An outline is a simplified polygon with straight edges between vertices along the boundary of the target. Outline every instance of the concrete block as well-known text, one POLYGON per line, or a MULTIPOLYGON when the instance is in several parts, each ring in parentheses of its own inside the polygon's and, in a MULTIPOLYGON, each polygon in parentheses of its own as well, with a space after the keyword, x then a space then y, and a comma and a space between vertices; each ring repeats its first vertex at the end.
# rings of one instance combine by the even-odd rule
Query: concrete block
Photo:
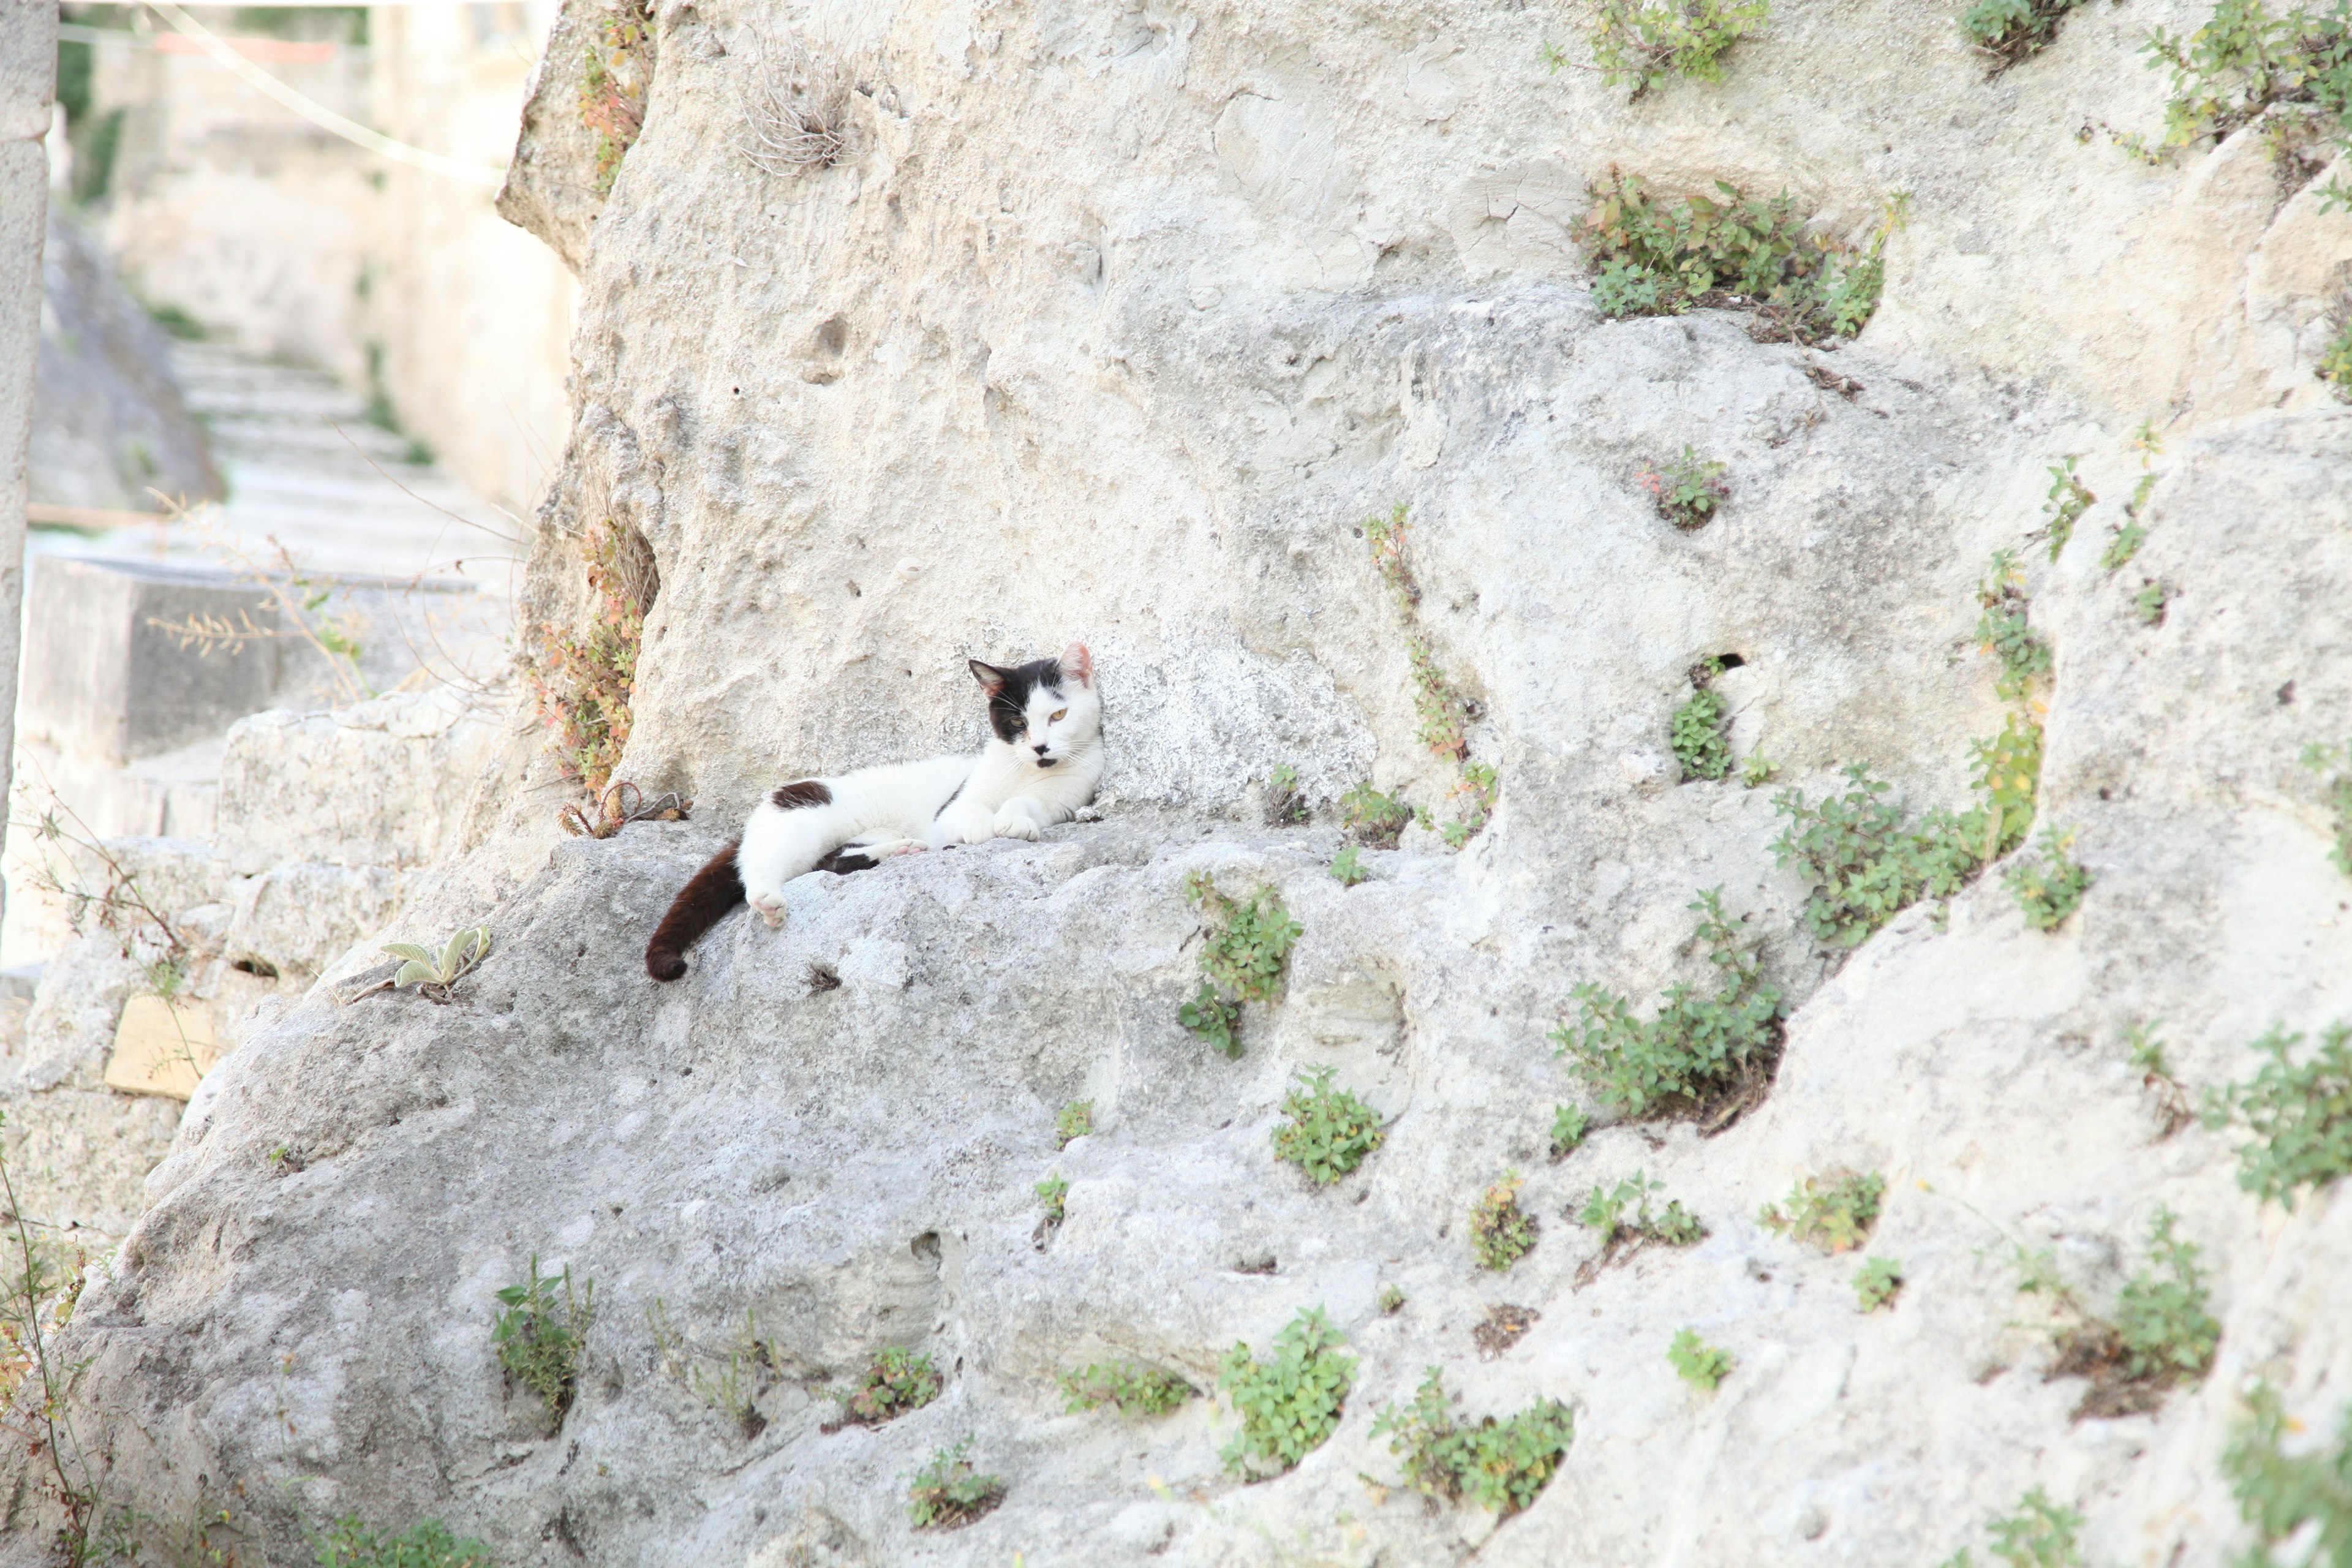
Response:
POLYGON ((239 718, 268 707, 279 681, 280 643, 275 637, 248 637, 236 648, 190 644, 172 629, 195 623, 275 631, 280 621, 268 591, 219 574, 138 563, 42 555, 36 557, 26 605, 26 646, 19 714, 27 736, 119 764, 165 752, 224 731, 239 718))

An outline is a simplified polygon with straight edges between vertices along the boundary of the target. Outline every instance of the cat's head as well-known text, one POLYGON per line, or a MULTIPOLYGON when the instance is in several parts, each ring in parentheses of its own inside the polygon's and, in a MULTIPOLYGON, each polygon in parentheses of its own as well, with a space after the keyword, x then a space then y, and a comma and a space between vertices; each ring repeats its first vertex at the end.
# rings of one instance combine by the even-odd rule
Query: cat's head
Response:
POLYGON ((995 667, 976 659, 970 660, 971 670, 987 695, 989 722, 996 737, 1041 766, 1053 767, 1075 751, 1094 743, 1098 733, 1101 709, 1090 655, 1084 644, 1073 642, 1055 658, 1036 659, 1011 668, 995 667))

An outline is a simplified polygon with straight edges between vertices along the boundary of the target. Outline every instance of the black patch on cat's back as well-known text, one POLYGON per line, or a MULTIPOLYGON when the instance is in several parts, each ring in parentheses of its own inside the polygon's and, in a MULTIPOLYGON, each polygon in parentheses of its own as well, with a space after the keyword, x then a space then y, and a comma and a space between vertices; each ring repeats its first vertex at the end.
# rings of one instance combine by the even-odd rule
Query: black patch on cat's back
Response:
POLYGON ((1025 726, 1025 711, 1029 700, 1039 688, 1059 689, 1065 680, 1058 658, 1046 658, 1009 668, 989 666, 974 658, 970 666, 989 694, 989 720, 992 731, 1006 744, 1017 744, 1025 726))
POLYGON ((780 810, 814 807, 830 805, 833 798, 829 787, 822 781, 807 780, 786 784, 774 790, 770 798, 771 804, 780 810))

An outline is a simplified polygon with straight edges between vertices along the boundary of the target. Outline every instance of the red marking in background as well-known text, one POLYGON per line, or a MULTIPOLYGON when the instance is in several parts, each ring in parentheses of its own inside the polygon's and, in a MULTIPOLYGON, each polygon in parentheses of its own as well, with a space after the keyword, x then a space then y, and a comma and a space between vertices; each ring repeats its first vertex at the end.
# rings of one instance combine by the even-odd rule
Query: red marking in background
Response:
MULTIPOLYGON (((320 63, 334 59, 338 47, 331 42, 307 42, 262 37, 224 37, 221 41, 247 59, 277 63, 320 63)), ((206 52, 195 41, 177 33, 163 32, 154 35, 154 46, 159 52, 178 55, 202 55, 206 52)))

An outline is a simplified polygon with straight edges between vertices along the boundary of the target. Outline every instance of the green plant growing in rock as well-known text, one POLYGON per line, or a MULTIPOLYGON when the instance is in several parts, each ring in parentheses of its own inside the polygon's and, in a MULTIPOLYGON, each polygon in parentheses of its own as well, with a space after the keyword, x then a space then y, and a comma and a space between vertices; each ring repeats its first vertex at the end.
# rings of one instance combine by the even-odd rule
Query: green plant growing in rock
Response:
POLYGON ((1241 1423, 1241 1431, 1220 1454, 1226 1469, 1255 1478, 1287 1471, 1328 1437, 1339 1423, 1358 1362, 1342 1352, 1347 1345, 1319 1307, 1302 1311, 1277 1334, 1269 1361, 1256 1361, 1247 1342, 1237 1342, 1224 1357, 1219 1385, 1230 1394, 1241 1423))
POLYGON ((1234 900, 1218 890, 1207 872, 1193 872, 1183 882, 1186 900, 1201 910, 1208 922, 1198 963, 1204 975, 1196 996, 1179 1010, 1182 1026, 1234 1058, 1242 1054, 1237 1030, 1242 1003, 1271 1001, 1278 990, 1289 952, 1305 928, 1288 915, 1276 889, 1263 885, 1246 902, 1234 900))
POLYGON ((2043 830, 2036 853, 2020 858, 2003 873, 2003 879, 2032 929, 2047 931, 2054 929, 2079 907, 2092 879, 2089 872, 2071 857, 2074 832, 2053 827, 2043 830))
MULTIPOLYGON (((1652 496, 1659 516, 1683 531, 1693 531, 1712 521, 1717 510, 1729 498, 1729 486, 1723 477, 1727 464, 1699 458, 1694 447, 1686 444, 1680 456, 1660 468, 1646 468, 1639 479, 1643 489, 1652 496)), ((1720 772, 1702 776, 1721 777, 1720 772)))
POLYGON ((1521 1207, 1517 1199, 1524 1180, 1513 1170, 1487 1188, 1471 1212, 1470 1232, 1473 1253, 1483 1267, 1498 1272, 1507 1270, 1536 1246, 1538 1227, 1535 1217, 1521 1207))
POLYGON ((1266 820, 1269 826, 1295 826, 1308 822, 1312 811, 1298 789, 1298 775, 1295 767, 1286 763, 1276 764, 1270 772, 1266 795, 1266 820))
POLYGON ((2142 472, 2125 508, 2125 521, 2112 528, 2100 564, 2111 573, 2128 563, 2146 539, 2147 531, 2144 519, 2146 508, 2158 478, 2154 468, 2154 459, 2162 453, 2162 441, 2152 422, 2144 421, 2135 433, 2133 446, 2139 454, 2142 472))
POLYGON ((1832 1255, 1856 1249, 1864 1242, 1879 1214, 1886 1184, 1883 1173, 1844 1172, 1825 1184, 1812 1177, 1804 1178, 1780 1205, 1766 1205, 1759 1213, 1759 1223, 1766 1228, 1832 1255))
POLYGON ((1056 1149, 1066 1148, 1071 1142, 1092 1133, 1094 1130, 1093 1112, 1094 1109, 1092 1100, 1074 1100, 1065 1105, 1055 1118, 1056 1149))
POLYGON ((2171 590, 2162 582, 2150 579, 2132 596, 2137 617, 2143 626, 2160 626, 2164 621, 2168 606, 2173 595, 2171 590))
POLYGON ((942 1390, 942 1378, 927 1354, 891 1345, 875 1352, 854 1387, 838 1396, 842 1405, 838 1419, 841 1425, 877 1426, 931 1403, 942 1390))
POLYGON ((651 73, 652 26, 650 17, 633 4, 602 19, 598 39, 586 47, 579 99, 581 122, 596 133, 593 188, 599 197, 608 195, 625 156, 642 131, 651 73))
POLYGON ((1603 317, 1682 313, 1694 308, 1725 306, 1755 310, 1763 332, 1809 343, 1856 333, 1874 311, 1883 285, 1885 241, 1906 220, 1905 199, 1890 198, 1876 234, 1861 247, 1807 233, 1790 195, 1754 200, 1728 183, 1716 182, 1717 195, 1693 195, 1678 203, 1654 197, 1641 178, 1612 168, 1591 190, 1593 203, 1582 221, 1582 241, 1594 268, 1593 301, 1603 317))
MULTIPOLYGON (((2082 1560, 2076 1535, 2084 1522, 2083 1516, 2053 1504, 2042 1489, 2037 1486, 2024 1494, 2012 1515, 1988 1522, 1990 1556, 2011 1568, 2081 1568, 2082 1560)), ((1964 1547, 1939 1568, 1974 1568, 1974 1559, 1969 1550, 1964 1547)))
POLYGON ((1377 1112, 1349 1091, 1332 1089, 1333 1068, 1319 1067, 1303 1070, 1282 1105, 1283 1122, 1271 1134, 1276 1158, 1297 1165, 1316 1185, 1328 1185, 1354 1170, 1381 1145, 1385 1136, 1377 1112))
POLYGON ((2305 1037, 2277 1026, 2253 1044, 2252 1050, 2267 1058, 2250 1080, 2208 1090, 2202 1116, 2210 1130, 2243 1125, 2252 1137, 2240 1147, 2239 1185, 2292 1211, 2300 1188, 2321 1188, 2352 1171, 2352 1025, 2338 1022, 2323 1028, 2315 1049, 2299 1060, 2294 1052, 2305 1037))
POLYGON ((1976 48, 1998 61, 1994 70, 2005 69, 2053 43, 2063 16, 2085 0, 1977 0, 1959 15, 1959 26, 1976 48))
MULTIPOLYGON (((1769 0, 1598 0, 1588 40, 1605 86, 1632 86, 1631 102, 1677 76, 1711 83, 1722 80, 1721 56, 1739 38, 1761 27, 1769 17, 1769 0)), ((1563 50, 1547 45, 1542 54, 1553 72, 1571 63, 1563 50)))
POLYGON ((1330 875, 1344 887, 1355 887, 1369 879, 1370 874, 1361 864, 1357 847, 1351 844, 1343 847, 1331 862, 1328 868, 1330 875))
POLYGON ((1379 793, 1367 780, 1353 786, 1339 798, 1343 825, 1357 840, 1368 847, 1395 849, 1402 829, 1413 819, 1413 812, 1395 797, 1379 793))
POLYGON ((664 1301, 658 1296, 646 1315, 656 1354, 665 1373, 699 1401, 753 1436, 766 1425, 755 1409, 763 1368, 774 1365, 774 1357, 757 1333, 755 1315, 747 1309, 742 1329, 722 1356, 697 1352, 671 1323, 664 1301))
POLYGON ((2352 126, 2352 14, 2341 4, 2316 15, 2297 6, 2276 16, 2260 0, 2218 0, 2206 22, 2184 37, 2156 28, 2145 45, 2148 67, 2171 70, 2164 132, 2153 153, 2130 137, 2125 146, 2146 156, 2163 158, 2209 137, 2217 140, 2273 110, 2306 120, 2314 129, 2343 144, 2352 126))
POLYGON ((1736 1366, 1735 1360, 1727 1351, 1706 1343, 1693 1328, 1684 1328, 1676 1332, 1668 1349, 1668 1363, 1684 1381, 1705 1392, 1713 1393, 1736 1366))
POLYGON ((1407 1300, 1405 1292, 1393 1283, 1382 1287, 1378 1298, 1378 1305, 1383 1315, 1393 1316, 1402 1309, 1407 1300))
POLYGON ((2352 742, 2340 745, 2308 742, 2300 752, 2300 763, 2322 780, 2322 799, 2331 817, 2333 845, 2328 859, 2340 872, 2352 877, 2352 742))
POLYGON ((490 949, 491 938, 487 924, 456 931, 438 952, 419 945, 399 942, 384 944, 383 951, 404 961, 390 982, 395 989, 415 984, 421 994, 446 1004, 456 982, 479 963, 490 949))
POLYGON ((588 624, 580 631, 561 631, 550 623, 539 626, 530 676, 540 719, 552 732, 549 748, 562 776, 593 795, 604 789, 627 744, 633 725, 631 701, 645 615, 651 609, 658 590, 658 575, 651 548, 635 528, 607 518, 579 541, 591 604, 588 624))
POLYGON ((998 1476, 979 1473, 967 1457, 973 1439, 969 1434, 952 1446, 936 1451, 929 1462, 914 1475, 908 1489, 908 1514, 915 1529, 956 1529, 971 1523, 994 1510, 1002 1501, 1007 1489, 998 1476))
POLYGON ((1759 787, 1769 782, 1778 771, 1778 764, 1758 752, 1746 759, 1740 765, 1739 779, 1744 787, 1751 789, 1759 787))
POLYGON ((1605 1250, 1612 1254, 1622 1242, 1654 1241, 1674 1247, 1692 1246, 1707 1235, 1705 1226, 1676 1200, 1669 1200, 1663 1210, 1653 1213, 1650 1194, 1664 1192, 1664 1183, 1649 1181, 1639 1170, 1610 1188, 1597 1183, 1577 1219, 1580 1226, 1599 1232, 1605 1250))
MULTIPOLYGON (((496 1568, 496 1560, 488 1548, 478 1540, 456 1538, 442 1521, 428 1519, 396 1535, 370 1528, 355 1514, 335 1521, 323 1538, 314 1538, 318 1568, 496 1568)), ((205 1563, 234 1561, 206 1556, 205 1563)))
POLYGON ((1670 744, 1685 780, 1721 780, 1730 772, 1732 763, 1727 731, 1729 718, 1729 703, 1710 687, 1713 679, 1722 671, 1720 661, 1710 658, 1690 671, 1693 696, 1671 715, 1670 744))
POLYGON ((1562 1159, 1580 1145, 1589 1132, 1589 1117, 1580 1106, 1563 1104, 1556 1106, 1549 1139, 1549 1153, 1555 1161, 1562 1159))
MULTIPOLYGON (((1454 764, 1458 777, 1447 798, 1460 804, 1456 816, 1440 827, 1426 809, 1416 815, 1457 851, 1487 824, 1499 794, 1499 774, 1492 765, 1470 759, 1466 730, 1474 708, 1444 674, 1420 619, 1421 591, 1405 555, 1405 539, 1412 526, 1408 504, 1399 502, 1387 515, 1367 518, 1360 527, 1376 569, 1406 627, 1405 647, 1413 682, 1419 741, 1433 754, 1454 764)), ((1392 808, 1396 804, 1360 784, 1369 805, 1378 803, 1392 808)), ((1394 847, 1393 836, 1381 847, 1394 847)))
POLYGON ((2146 1260, 2123 1285, 2111 1315, 2094 1310, 2063 1278, 2053 1250, 2011 1242, 2020 1293, 2045 1296, 2069 1321, 2053 1331, 2058 1355, 2047 1376, 2085 1378, 2091 1385, 2075 1411, 2076 1417, 2107 1418, 2155 1410, 2171 1386, 2200 1378, 2210 1368, 2221 1328, 2210 1312, 2208 1293, 2197 1246, 2178 1237, 2178 1216, 2160 1205, 2151 1222, 2146 1260))
MULTIPOLYGON (((2316 376, 2328 384, 2333 395, 2338 401, 2352 402, 2352 310, 2347 310, 2337 323, 2334 334, 2322 349, 2315 368, 2316 376)), ((2352 203, 2338 201, 2339 205, 2352 203)))
POLYGON ((1200 1392, 1185 1379, 1173 1373, 1124 1361, 1094 1364, 1061 1374, 1058 1381, 1067 1401, 1067 1412, 1075 1414, 1113 1405, 1124 1415, 1159 1415, 1171 1412, 1200 1392))
POLYGON ((1892 1303, 1903 1286, 1906 1277, 1904 1267, 1899 1260, 1874 1256, 1865 1260, 1853 1277, 1853 1284, 1860 1311, 1866 1315, 1892 1303))
POLYGON ((2052 670, 2053 662, 2050 647, 2029 626, 2030 602, 2026 595, 2024 578, 2012 551, 1996 551, 1988 574, 1979 585, 1977 597, 1982 611, 1975 632, 1981 651, 1992 654, 2000 663, 2001 672, 1996 682, 1996 693, 2005 700, 2023 699, 2030 686, 2052 670))
POLYGON ((2075 473, 2077 458, 2072 455, 2050 467, 2052 482, 2043 509, 2046 531, 2050 541, 2049 560, 2057 563, 2083 513, 2096 500, 2096 496, 2083 484, 2075 473))
POLYGON ((1390 1437, 1390 1452, 1402 1458, 1407 1483, 1426 1496, 1450 1501, 1465 1498, 1475 1504, 1507 1518, 1530 1505, 1553 1476, 1573 1436, 1573 1416, 1565 1403, 1542 1399, 1504 1422, 1490 1415, 1471 1425, 1458 1420, 1444 1390, 1440 1369, 1432 1365, 1410 1405, 1386 1406, 1375 1420, 1371 1436, 1390 1437))
POLYGON ((67 1568, 78 1568, 109 1560, 90 1532, 108 1513, 103 1486, 76 1430, 68 1394, 83 1363, 69 1363, 62 1356, 57 1338, 71 1321, 87 1281, 89 1258, 80 1247, 68 1248, 54 1233, 37 1234, 38 1223, 26 1215, 8 1162, 6 1139, 0 1135, 0 1197, 6 1208, 0 1215, 0 1415, 9 1435, 21 1441, 37 1485, 58 1506, 64 1517, 53 1538, 53 1561, 67 1568))
POLYGON ((1590 982, 1580 984, 1571 994, 1580 1011, 1577 1019, 1559 1026, 1548 1037, 1608 1108, 1624 1116, 1644 1119, 1680 1113, 1729 1115, 1751 1100, 1768 1077, 1778 1045, 1783 1007, 1781 993, 1761 979, 1760 961, 1738 942, 1738 930, 1722 910, 1719 888, 1704 892, 1689 907, 1702 915, 1695 935, 1706 947, 1721 983, 1712 994, 1702 995, 1680 981, 1668 987, 1651 1020, 1637 1019, 1629 999, 1590 982), (1716 1112, 1719 1103, 1728 1101, 1731 1112, 1716 1112))
POLYGON ((2287 1416, 2276 1389, 2259 1382, 2247 1396, 2248 1413, 2233 1432, 2221 1461, 2222 1474, 2230 1480, 2244 1522, 2256 1532, 2260 1544, 2239 1560, 2242 1568, 2285 1568, 2288 1563, 2336 1568, 2352 1561, 2352 1405, 2339 1415, 2335 1448, 2291 1454, 2284 1451, 2284 1434, 2300 1426, 2287 1416), (2284 1555, 2273 1549, 2294 1541, 2284 1555))
POLYGON ((1056 1173, 1035 1184, 1033 1190, 1043 1206, 1042 1226, 1048 1229, 1058 1226, 1066 1219, 1066 1202, 1070 1184, 1056 1173))
POLYGON ((2142 1073, 2142 1088, 2155 1096, 2158 1116, 2163 1122, 2162 1136, 2169 1137, 2196 1118, 2186 1090, 2174 1073, 2164 1042, 2154 1033, 2160 1019, 2130 1025, 2125 1033, 2128 1064, 2142 1073))
POLYGON ((588 1331, 593 1321, 593 1281, 586 1279, 575 1292, 567 1266, 557 1277, 542 1277, 536 1253, 531 1255, 528 1281, 499 1289, 495 1297, 503 1308, 493 1321, 492 1339, 499 1363, 512 1381, 540 1398, 548 1407, 551 1429, 559 1427, 574 1396, 588 1331))

